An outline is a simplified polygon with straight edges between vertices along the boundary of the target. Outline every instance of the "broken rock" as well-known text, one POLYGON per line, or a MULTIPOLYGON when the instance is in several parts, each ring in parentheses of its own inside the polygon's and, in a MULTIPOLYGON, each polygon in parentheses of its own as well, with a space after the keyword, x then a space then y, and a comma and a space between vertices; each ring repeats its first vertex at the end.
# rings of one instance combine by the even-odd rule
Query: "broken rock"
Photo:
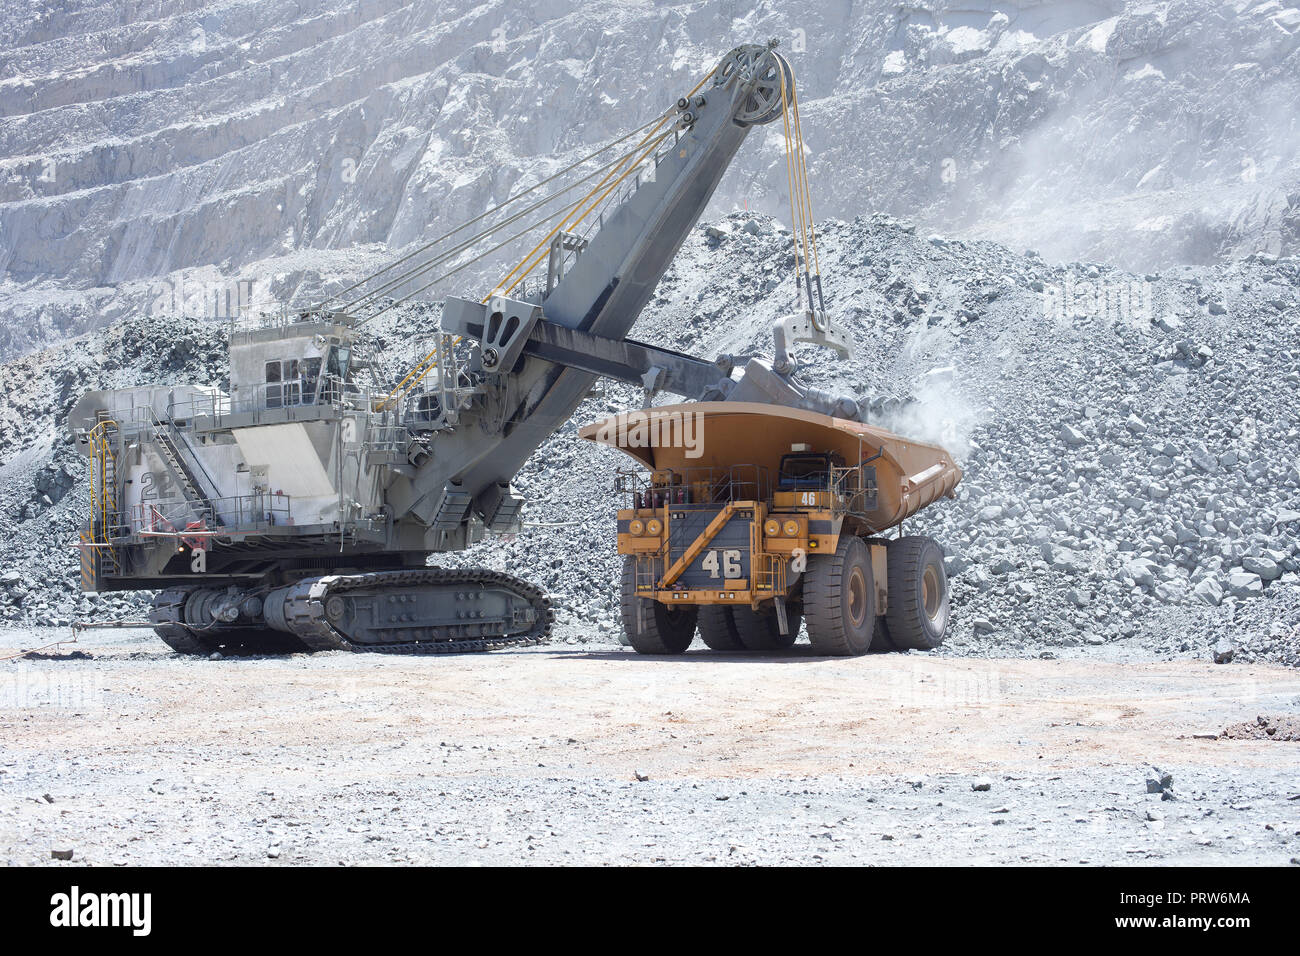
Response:
POLYGON ((1146 791, 1151 794, 1162 793, 1172 788, 1172 774, 1151 766, 1146 773, 1146 791))
POLYGON ((1263 581, 1258 574, 1243 571, 1230 574, 1228 580, 1228 588, 1232 596, 1241 599, 1247 599, 1259 596, 1263 591, 1263 581))

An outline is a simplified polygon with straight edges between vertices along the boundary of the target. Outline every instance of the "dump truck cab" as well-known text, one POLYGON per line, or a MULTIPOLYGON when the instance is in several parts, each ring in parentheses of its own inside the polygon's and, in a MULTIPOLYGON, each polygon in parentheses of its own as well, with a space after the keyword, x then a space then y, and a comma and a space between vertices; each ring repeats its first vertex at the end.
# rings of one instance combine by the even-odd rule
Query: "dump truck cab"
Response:
POLYGON ((620 470, 616 485, 628 506, 618 513, 618 551, 635 559, 638 592, 666 603, 681 602, 749 605, 787 595, 791 565, 810 553, 834 552, 844 520, 874 493, 874 468, 845 468, 838 453, 801 451, 784 457, 775 472, 758 463, 659 469, 648 473, 637 470, 620 470))
MULTIPOLYGON (((892 644, 888 624, 891 555, 924 551, 917 584, 927 619, 920 640, 933 647, 940 641, 947 622, 947 586, 942 574, 942 551, 935 543, 899 545, 878 535, 954 489, 962 473, 945 450, 868 426, 798 409, 750 403, 697 403, 627 413, 581 429, 582 437, 621 448, 645 467, 619 470, 616 481, 625 505, 618 513, 617 546, 625 558, 622 587, 625 632, 633 648, 650 654, 686 650, 697 631, 712 649, 775 650, 793 643, 804 618, 808 621, 810 638, 831 653, 858 653, 892 644)), ((902 597, 894 613, 904 640, 916 644, 914 622, 904 622, 902 597)))
POLYGON ((808 444, 799 444, 791 454, 783 455, 780 462, 778 480, 778 487, 781 493, 797 490, 820 490, 830 479, 832 468, 844 466, 843 458, 836 452, 831 451, 818 453, 810 452, 808 444))

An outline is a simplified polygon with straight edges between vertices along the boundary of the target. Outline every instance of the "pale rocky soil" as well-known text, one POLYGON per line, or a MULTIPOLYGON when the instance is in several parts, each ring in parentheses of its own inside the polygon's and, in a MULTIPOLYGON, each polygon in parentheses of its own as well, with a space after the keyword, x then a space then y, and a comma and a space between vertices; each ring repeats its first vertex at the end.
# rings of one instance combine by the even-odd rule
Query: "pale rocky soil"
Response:
MULTIPOLYGON (((679 659, 649 660, 607 643, 431 659, 341 654, 210 660, 174 656, 146 631, 84 632, 77 644, 50 649, 62 657, 0 662, 0 860, 10 864, 48 864, 51 850, 74 850, 73 864, 600 863, 852 863, 1241 864, 1286 865, 1300 856, 1300 746, 1291 741, 1210 739, 1232 724, 1300 713, 1300 678, 1292 668, 1262 665, 1217 666, 1198 661, 961 659, 891 654, 852 659, 813 658, 804 644, 782 659, 692 652, 679 659), (1146 781, 1170 774, 1169 799, 1146 781)), ((68 636, 51 628, 0 633, 0 656, 68 636)))

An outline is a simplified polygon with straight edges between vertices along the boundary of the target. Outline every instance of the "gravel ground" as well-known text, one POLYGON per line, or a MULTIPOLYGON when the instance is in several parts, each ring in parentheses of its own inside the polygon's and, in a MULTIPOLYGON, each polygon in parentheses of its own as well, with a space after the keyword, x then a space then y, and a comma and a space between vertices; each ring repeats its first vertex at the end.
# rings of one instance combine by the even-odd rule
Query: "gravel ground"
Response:
MULTIPOLYGON (((679 659, 647 661, 609 642, 433 659, 339 654, 210 659, 173 656, 146 631, 84 632, 76 645, 49 649, 55 656, 0 663, 0 858, 10 864, 48 864, 53 850, 73 850, 72 864, 647 863, 796 863, 1286 864, 1300 857, 1300 746, 1275 738, 1227 740, 1225 727, 1300 715, 1300 679, 1292 668, 1261 664, 1220 667, 1201 661, 958 659, 913 654, 827 660, 799 644, 789 656, 757 658, 693 651, 679 659)), ((0 631, 0 656, 68 637, 59 628, 0 631)))

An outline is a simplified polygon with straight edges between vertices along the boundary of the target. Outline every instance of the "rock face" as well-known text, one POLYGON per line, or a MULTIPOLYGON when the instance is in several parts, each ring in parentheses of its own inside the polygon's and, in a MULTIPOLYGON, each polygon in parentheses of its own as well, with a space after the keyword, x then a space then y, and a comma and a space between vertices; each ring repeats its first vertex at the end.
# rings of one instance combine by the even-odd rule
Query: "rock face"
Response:
MULTIPOLYGON (((905 222, 878 217, 824 223, 819 241, 830 314, 847 329, 859 351, 849 362, 800 346, 801 375, 809 385, 858 396, 887 428, 947 445, 967 471, 955 501, 942 501, 909 521, 908 532, 934 535, 947 551, 954 611, 946 653, 971 655, 1125 651, 1207 658, 1221 638, 1231 638, 1235 661, 1300 661, 1300 438, 1291 397, 1299 383, 1295 329, 1300 317, 1300 259, 1259 256, 1221 266, 1175 268, 1149 280, 1096 263, 1052 264, 989 242, 926 238, 905 222), (1146 284, 1152 308, 1109 309, 1095 296, 1061 309, 1053 291, 1087 279, 1099 288, 1146 284), (1214 351, 1205 363, 1188 359, 1176 342, 1191 337, 1214 351), (1223 316, 1208 311, 1211 290, 1228 305, 1223 316), (1155 318, 1178 316, 1174 333, 1155 318)), ((137 597, 86 598, 79 595, 72 541, 86 502, 84 461, 71 450, 63 430, 68 408, 83 389, 155 381, 222 384, 224 324, 173 317, 133 320, 0 366, 0 568, 22 572, 0 580, 0 621, 26 622, 127 615, 137 597)), ((526 530, 514 540, 495 539, 447 560, 509 570, 548 588, 557 602, 560 639, 613 641, 618 628, 613 477, 632 460, 577 438, 577 425, 641 403, 641 390, 606 383, 527 463, 514 484, 529 500, 526 530)), ((698 355, 771 352, 770 324, 792 308, 787 233, 767 217, 738 213, 694 230, 634 331, 635 337, 698 355)), ((375 332, 389 379, 411 365, 436 325, 437 311, 418 306, 381 320, 375 332)))
MULTIPOLYGON (((1300 389, 1300 129, 1300 11, 1281 2, 1144 2, 872 5, 687 3, 350 0, 192 2, 179 11, 79 0, 43 11, 0 7, 0 366, 0 621, 31 623, 136 614, 140 596, 79 596, 73 540, 85 503, 85 466, 63 431, 69 406, 84 389, 153 381, 222 384, 226 311, 316 301, 650 119, 736 43, 776 37, 797 71, 828 308, 859 348, 849 363, 799 349, 808 384, 858 396, 881 425, 950 447, 967 471, 959 493, 908 524, 945 544, 955 609, 947 654, 1047 654, 1135 642, 1150 653, 1205 656, 1228 639, 1234 661, 1300 661, 1300 441, 1293 398, 1300 389)), ((755 130, 633 333, 691 354, 770 353, 770 324, 793 308, 783 138, 779 124, 755 130)), ((639 390, 604 384, 518 475, 535 527, 447 560, 511 569, 555 593, 562 638, 610 640, 618 624, 612 493, 617 454, 578 440, 577 423, 641 404, 639 390)), ((480 293, 516 259, 510 246, 373 324, 386 375, 401 374, 429 339, 441 292, 480 293)))
MULTIPOLYGON (((736 43, 777 38, 797 69, 816 213, 848 219, 873 212, 912 216, 926 227, 1036 248, 1050 258, 1105 260, 1134 273, 1181 262, 1214 263, 1254 252, 1291 255, 1300 229, 1300 186, 1294 104, 1300 97, 1300 11, 1276 0, 1228 6, 1209 0, 1045 4, 1029 0, 993 5, 936 1, 907 4, 708 3, 337 0, 198 2, 171 7, 78 0, 33 13, 31 5, 6 4, 0 14, 0 358, 131 316, 211 309, 230 283, 257 303, 297 295, 302 303, 436 235, 654 115, 736 43)), ((782 134, 779 123, 756 132, 718 190, 713 216, 743 208, 788 217, 782 134)), ((1232 308, 1217 292, 1205 301, 1209 315, 1232 308)))

